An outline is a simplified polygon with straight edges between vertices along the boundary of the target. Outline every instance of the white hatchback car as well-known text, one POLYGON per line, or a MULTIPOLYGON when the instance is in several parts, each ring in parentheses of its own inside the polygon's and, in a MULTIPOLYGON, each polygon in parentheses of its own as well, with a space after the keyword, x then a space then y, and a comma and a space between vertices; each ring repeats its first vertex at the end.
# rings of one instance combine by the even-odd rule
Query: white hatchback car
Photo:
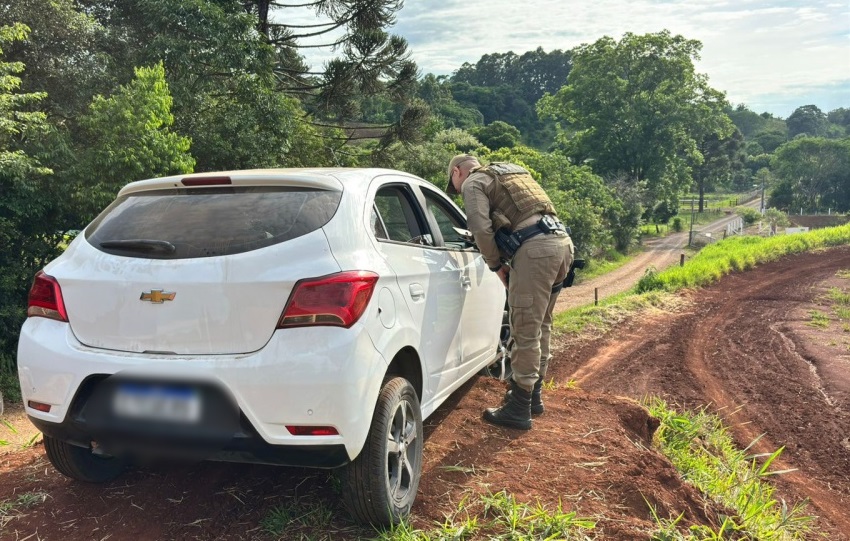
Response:
POLYGON ((19 376, 27 414, 44 435, 46 454, 58 471, 74 479, 96 482, 114 479, 135 456, 173 456, 342 469, 344 502, 357 520, 377 524, 392 523, 409 512, 419 483, 423 442, 422 422, 456 389, 495 360, 499 346, 506 290, 460 231, 467 226, 462 212, 436 186, 409 174, 383 169, 285 169, 223 172, 153 179, 131 183, 34 281, 18 348, 19 376))

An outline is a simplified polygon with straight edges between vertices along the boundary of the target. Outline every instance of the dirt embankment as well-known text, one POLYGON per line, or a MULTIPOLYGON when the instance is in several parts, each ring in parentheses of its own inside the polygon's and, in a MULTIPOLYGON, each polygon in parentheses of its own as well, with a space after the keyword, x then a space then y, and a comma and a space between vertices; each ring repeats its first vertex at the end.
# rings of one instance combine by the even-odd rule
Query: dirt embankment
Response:
MULTIPOLYGON (((505 489, 520 501, 595 518, 597 539, 643 540, 654 527, 650 506, 663 518, 685 514, 681 524, 718 524, 718 510, 680 479, 668 461, 650 446, 653 422, 633 400, 654 394, 687 408, 707 407, 725 417, 742 447, 763 433, 755 452, 768 452, 786 446, 777 468, 796 468, 796 472, 777 478, 777 495, 792 504, 810 498, 809 512, 819 516, 818 528, 830 539, 850 539, 850 379, 847 321, 812 328, 812 311, 828 314, 826 296, 831 286, 850 290, 850 279, 837 277, 837 271, 850 269, 850 247, 799 255, 728 277, 709 288, 691 293, 682 312, 651 314, 594 342, 579 343, 566 336, 558 339, 559 348, 549 373, 560 387, 546 393, 546 412, 534 421, 534 429, 528 433, 491 427, 480 419, 482 408, 499 403, 505 388, 497 381, 481 378, 469 382, 426 422, 425 465, 412 523, 419 528, 429 529, 464 505, 473 513, 481 510, 475 496, 505 489)), ((259 527, 272 510, 292 510, 295 519, 281 538, 354 539, 374 537, 374 532, 352 525, 339 507, 336 482, 324 471, 209 463, 192 466, 135 470, 116 481, 99 487, 72 482, 54 472, 38 447, 0 456, 0 501, 13 501, 23 494, 39 494, 40 500, 0 517, 0 539, 274 539, 259 527)))

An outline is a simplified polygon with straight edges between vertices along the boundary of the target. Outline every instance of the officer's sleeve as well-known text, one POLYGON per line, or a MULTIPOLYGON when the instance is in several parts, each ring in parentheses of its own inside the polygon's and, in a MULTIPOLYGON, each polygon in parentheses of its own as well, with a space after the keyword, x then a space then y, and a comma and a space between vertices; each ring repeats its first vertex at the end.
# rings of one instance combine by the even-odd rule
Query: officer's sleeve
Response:
POLYGON ((486 192, 487 185, 492 179, 485 174, 472 173, 463 184, 461 190, 468 221, 468 227, 475 239, 477 245, 482 254, 487 265, 492 269, 501 266, 500 253, 494 239, 494 234, 492 222, 490 218, 490 202, 486 192))

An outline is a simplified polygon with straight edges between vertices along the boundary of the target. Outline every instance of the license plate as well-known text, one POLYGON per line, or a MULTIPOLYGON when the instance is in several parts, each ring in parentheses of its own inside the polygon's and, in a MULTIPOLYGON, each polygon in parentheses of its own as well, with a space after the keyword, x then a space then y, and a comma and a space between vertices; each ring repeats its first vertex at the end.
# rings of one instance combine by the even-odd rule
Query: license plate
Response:
POLYGON ((131 419, 186 423, 197 423, 201 417, 201 400, 197 390, 189 387, 133 384, 122 384, 117 387, 113 399, 113 407, 116 416, 131 419))

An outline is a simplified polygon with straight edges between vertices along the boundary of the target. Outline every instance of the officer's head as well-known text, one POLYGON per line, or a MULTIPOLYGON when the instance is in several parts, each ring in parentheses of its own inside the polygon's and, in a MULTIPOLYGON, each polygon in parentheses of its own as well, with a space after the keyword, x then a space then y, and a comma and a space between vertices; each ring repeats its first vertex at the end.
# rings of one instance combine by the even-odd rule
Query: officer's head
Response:
POLYGON ((445 192, 450 195, 458 195, 460 186, 465 179, 472 168, 481 165, 476 157, 469 154, 461 154, 451 158, 448 168, 448 184, 445 192))

